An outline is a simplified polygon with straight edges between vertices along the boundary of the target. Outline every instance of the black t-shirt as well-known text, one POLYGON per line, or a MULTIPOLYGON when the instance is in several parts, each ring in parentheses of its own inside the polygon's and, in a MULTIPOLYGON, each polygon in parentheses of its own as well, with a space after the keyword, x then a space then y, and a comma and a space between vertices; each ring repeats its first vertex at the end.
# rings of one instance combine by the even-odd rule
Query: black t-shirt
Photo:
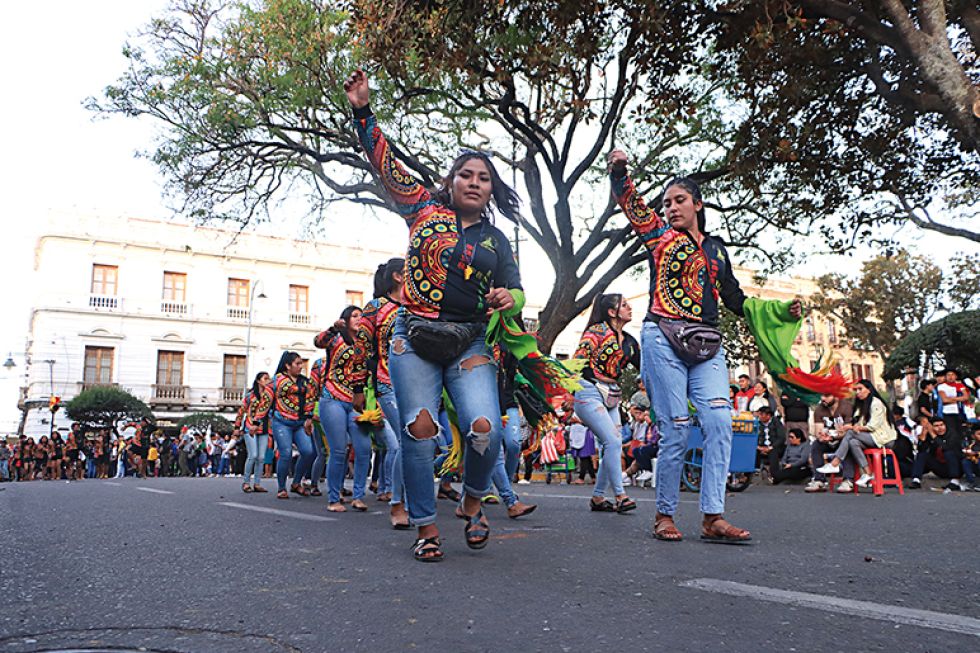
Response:
POLYGON ((920 392, 916 400, 917 412, 918 417, 930 417, 936 415, 936 405, 935 398, 932 393, 920 392), (922 410, 924 409, 928 411, 928 415, 922 410))
POLYGON ((786 422, 807 422, 809 419, 809 407, 807 403, 797 398, 786 395, 781 395, 781 402, 784 409, 786 422))
POLYGON ((485 321, 486 304, 485 295, 493 287, 512 289, 521 289, 520 276, 509 241, 501 231, 485 219, 464 229, 461 242, 451 254, 445 284, 445 293, 441 304, 440 319, 444 321, 485 321), (471 258, 470 270, 467 274, 464 260, 471 258))

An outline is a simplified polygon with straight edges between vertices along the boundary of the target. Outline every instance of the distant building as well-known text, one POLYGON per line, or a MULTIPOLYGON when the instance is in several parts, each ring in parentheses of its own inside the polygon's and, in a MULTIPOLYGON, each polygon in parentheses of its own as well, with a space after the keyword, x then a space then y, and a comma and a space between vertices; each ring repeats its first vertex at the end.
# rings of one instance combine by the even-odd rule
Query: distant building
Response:
MULTIPOLYGON (((28 345, 29 366, 23 404, 27 411, 25 433, 37 438, 51 429, 48 399, 52 394, 67 402, 85 388, 100 385, 120 386, 149 404, 158 420, 166 425, 193 411, 225 411, 231 418, 254 374, 261 370, 272 372, 284 350, 294 350, 311 359, 319 355, 312 345, 313 335, 333 323, 347 304, 361 305, 372 296, 374 271, 379 263, 404 252, 380 251, 258 235, 222 229, 139 219, 81 219, 60 222, 37 240, 34 259, 34 299, 28 345)), ((54 426, 68 427, 67 416, 60 410, 54 426)))

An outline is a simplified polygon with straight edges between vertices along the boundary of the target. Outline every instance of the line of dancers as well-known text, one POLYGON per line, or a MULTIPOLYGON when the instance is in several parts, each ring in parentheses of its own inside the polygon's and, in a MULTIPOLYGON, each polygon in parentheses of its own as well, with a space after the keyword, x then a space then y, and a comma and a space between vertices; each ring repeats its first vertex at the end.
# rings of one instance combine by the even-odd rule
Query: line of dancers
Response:
MULTIPOLYGON (((313 415, 316 410, 330 449, 326 467, 328 511, 347 511, 341 495, 349 441, 355 451, 352 509, 362 511, 371 447, 369 414, 375 401, 384 417, 379 426, 386 451, 384 476, 390 480, 390 520, 395 529, 418 529, 412 549, 415 560, 438 563, 445 555, 436 519, 437 497, 454 499, 468 548, 483 549, 492 533, 481 502, 495 487, 514 519, 528 514, 536 507, 522 502, 510 484, 521 454, 515 380, 535 386, 520 375, 520 363, 539 356, 522 341, 507 342, 507 320, 519 318, 524 299, 520 275, 507 237, 492 223, 493 212, 517 220, 520 208, 517 193, 502 180, 488 154, 465 150, 453 161, 440 187, 429 189, 397 161, 371 109, 368 77, 358 69, 343 84, 353 111, 354 129, 373 168, 409 228, 406 258, 384 262, 376 275, 375 298, 364 307, 348 307, 335 324, 314 339, 325 355, 313 363, 308 379, 301 374, 303 361, 295 352, 285 352, 273 377, 260 374, 243 404, 242 419, 249 456, 244 478, 246 486, 259 490, 258 478, 249 486, 253 455, 261 461, 263 434, 271 433, 280 452, 299 451, 291 486, 286 488, 291 456, 280 455, 277 467, 278 495, 317 493, 324 462, 324 446, 314 434, 313 415), (443 479, 436 488, 433 465, 442 450, 440 443, 456 438, 462 473, 461 495, 443 479)), ((697 412, 705 438, 700 502, 702 539, 730 543, 749 542, 751 534, 724 519, 725 483, 732 438, 728 372, 717 326, 720 301, 740 316, 744 299, 722 241, 706 231, 703 201, 697 184, 687 177, 671 180, 663 196, 663 218, 635 192, 625 152, 616 149, 608 156, 612 192, 647 252, 650 269, 650 300, 640 343, 622 329, 632 319, 632 308, 620 293, 598 295, 575 356, 581 366, 580 379, 564 403, 596 436, 602 457, 589 510, 623 515, 637 508, 621 484, 618 379, 628 364, 639 368, 654 409, 661 435, 653 536, 662 541, 677 542, 684 538, 675 522, 683 456, 691 423, 690 403, 697 412)), ((788 309, 797 320, 802 310, 797 300, 788 309)))

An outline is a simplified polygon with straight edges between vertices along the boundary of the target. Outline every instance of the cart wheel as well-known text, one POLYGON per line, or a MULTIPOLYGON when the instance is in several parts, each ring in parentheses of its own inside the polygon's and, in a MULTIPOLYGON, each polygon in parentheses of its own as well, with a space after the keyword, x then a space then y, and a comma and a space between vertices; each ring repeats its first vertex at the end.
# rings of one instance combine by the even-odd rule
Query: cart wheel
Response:
POLYGON ((681 477, 683 485, 691 492, 698 492, 700 487, 701 473, 701 465, 702 455, 700 450, 696 449, 690 449, 685 453, 681 477))
POLYGON ((726 483, 727 489, 732 492, 742 492, 750 486, 752 481, 752 474, 746 473, 733 473, 728 476, 726 483))

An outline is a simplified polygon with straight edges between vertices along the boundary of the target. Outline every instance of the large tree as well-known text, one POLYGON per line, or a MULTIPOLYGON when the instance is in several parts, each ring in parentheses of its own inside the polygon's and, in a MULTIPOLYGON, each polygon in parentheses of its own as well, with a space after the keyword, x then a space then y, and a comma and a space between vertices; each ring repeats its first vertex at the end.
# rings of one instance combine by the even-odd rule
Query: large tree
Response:
POLYGON ((70 419, 81 424, 85 430, 108 429, 115 435, 119 436, 119 428, 128 423, 137 422, 144 418, 152 420, 153 416, 149 407, 139 399, 122 389, 108 386, 97 386, 83 391, 66 404, 66 413, 70 419))
MULTIPOLYGON (((461 145, 489 150, 513 175, 529 201, 521 227, 543 249, 555 271, 556 283, 540 318, 545 346, 613 280, 643 257, 609 197, 602 155, 617 143, 633 152, 637 180, 652 199, 669 176, 683 171, 705 182, 732 173, 724 136, 734 129, 714 99, 722 84, 703 77, 697 13, 649 6, 640 10, 631 2, 346 2, 271 0, 225 4, 180 0, 163 16, 153 21, 124 51, 130 62, 129 70, 90 107, 99 111, 150 117, 163 127, 152 158, 161 168, 183 212, 196 217, 234 219, 244 224, 267 215, 269 208, 288 194, 304 190, 314 219, 338 198, 379 209, 390 208, 388 198, 365 160, 352 133, 341 81, 355 65, 365 65, 373 75, 375 108, 400 157, 425 183, 435 184, 461 145)), ((753 236, 774 219, 753 190, 731 188, 731 203, 712 206, 723 219, 723 231, 735 245, 753 243, 753 236)))
POLYGON ((980 279, 975 257, 956 257, 941 267, 932 259, 899 251, 891 255, 878 256, 864 263, 859 276, 851 278, 838 274, 827 274, 817 280, 822 292, 812 299, 817 310, 841 320, 848 339, 857 346, 876 351, 885 361, 901 341, 945 311, 961 311, 977 305, 980 300, 980 279))
POLYGON ((885 239, 878 226, 903 223, 980 243, 980 229, 976 228, 980 182, 980 14, 975 0, 721 0, 710 3, 715 19, 708 22, 717 38, 713 74, 736 82, 730 87, 738 104, 756 108, 740 128, 738 138, 741 183, 766 187, 778 183, 787 194, 811 198, 814 211, 837 217, 824 223, 823 238, 835 247, 844 247, 855 237, 885 239))

